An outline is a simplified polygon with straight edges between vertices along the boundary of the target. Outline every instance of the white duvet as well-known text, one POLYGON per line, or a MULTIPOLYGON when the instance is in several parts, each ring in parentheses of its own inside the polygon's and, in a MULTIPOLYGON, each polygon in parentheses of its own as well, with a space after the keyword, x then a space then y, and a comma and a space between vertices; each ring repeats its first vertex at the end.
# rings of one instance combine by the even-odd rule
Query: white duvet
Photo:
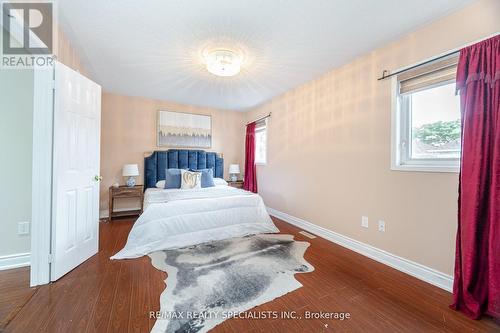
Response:
POLYGON ((148 189, 145 194, 143 214, 138 218, 129 234, 125 247, 110 259, 117 259, 136 258, 159 250, 174 249, 212 241, 263 233, 275 233, 280 232, 273 223, 267 212, 261 197, 256 194, 227 186, 221 185, 214 187, 190 190, 169 189, 148 189))

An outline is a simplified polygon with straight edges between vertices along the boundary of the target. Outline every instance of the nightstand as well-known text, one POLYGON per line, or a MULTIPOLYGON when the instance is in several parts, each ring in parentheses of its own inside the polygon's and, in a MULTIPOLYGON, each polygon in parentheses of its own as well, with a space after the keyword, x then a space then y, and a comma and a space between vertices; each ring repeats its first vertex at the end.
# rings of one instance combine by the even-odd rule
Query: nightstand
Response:
POLYGON ((124 186, 114 187, 109 187, 109 221, 116 217, 134 216, 138 216, 142 213, 143 207, 143 202, 144 196, 143 185, 137 185, 133 187, 124 186), (114 203, 115 199, 119 199, 122 198, 138 198, 140 201, 140 205, 141 209, 134 210, 120 211, 114 211, 114 203))
POLYGON ((232 181, 228 180, 227 181, 229 186, 241 189, 243 189, 243 182, 244 184, 243 180, 232 181))

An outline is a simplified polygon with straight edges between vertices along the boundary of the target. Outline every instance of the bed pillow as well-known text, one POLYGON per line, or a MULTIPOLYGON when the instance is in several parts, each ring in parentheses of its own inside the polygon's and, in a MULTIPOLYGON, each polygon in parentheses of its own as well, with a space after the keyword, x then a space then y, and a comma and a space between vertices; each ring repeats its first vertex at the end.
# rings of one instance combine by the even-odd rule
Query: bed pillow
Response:
POLYGON ((186 170, 181 170, 181 189, 200 189, 201 187, 201 177, 202 173, 200 172, 194 172, 186 170))
POLYGON ((181 169, 166 169, 165 189, 177 189, 181 188, 181 169))
POLYGON ((213 187, 215 186, 214 182, 213 173, 213 169, 209 168, 207 169, 198 169, 200 170, 190 169, 190 171, 196 172, 200 172, 202 173, 201 178, 201 187, 204 188, 209 187, 213 187))
POLYGON ((156 183, 156 188, 164 189, 165 187, 165 180, 161 180, 156 183))
POLYGON ((228 185, 227 181, 223 180, 225 179, 219 178, 213 178, 214 185, 226 185, 226 186, 228 185))

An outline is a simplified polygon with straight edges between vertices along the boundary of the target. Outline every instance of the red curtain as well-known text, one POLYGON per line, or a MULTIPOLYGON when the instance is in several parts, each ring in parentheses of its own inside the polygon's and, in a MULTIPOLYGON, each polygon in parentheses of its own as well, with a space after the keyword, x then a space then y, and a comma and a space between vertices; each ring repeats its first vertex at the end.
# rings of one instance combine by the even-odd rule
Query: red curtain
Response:
POLYGON ((255 161, 255 133, 256 123, 254 122, 247 125, 246 130, 245 156, 245 171, 244 184, 243 188, 248 191, 252 192, 257 193, 257 181, 255 161))
POLYGON ((489 39, 461 50, 457 72, 457 89, 460 93, 462 122, 462 149, 459 194, 458 227, 456 243, 455 277, 453 290, 454 296, 454 303, 451 307, 462 312, 471 318, 478 319, 483 314, 488 314, 496 318, 500 318, 500 109, 500 34, 489 39))

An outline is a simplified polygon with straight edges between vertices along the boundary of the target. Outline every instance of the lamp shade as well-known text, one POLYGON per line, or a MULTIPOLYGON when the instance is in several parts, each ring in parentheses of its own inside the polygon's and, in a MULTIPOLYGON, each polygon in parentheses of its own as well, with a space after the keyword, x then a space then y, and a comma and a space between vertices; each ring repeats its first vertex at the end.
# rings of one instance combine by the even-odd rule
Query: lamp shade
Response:
POLYGON ((138 165, 136 164, 127 164, 123 166, 122 172, 122 176, 126 177, 127 176, 138 176, 139 174, 138 165))
POLYGON ((230 164, 229 167, 229 173, 232 174, 239 174, 240 172, 239 164, 230 164))

